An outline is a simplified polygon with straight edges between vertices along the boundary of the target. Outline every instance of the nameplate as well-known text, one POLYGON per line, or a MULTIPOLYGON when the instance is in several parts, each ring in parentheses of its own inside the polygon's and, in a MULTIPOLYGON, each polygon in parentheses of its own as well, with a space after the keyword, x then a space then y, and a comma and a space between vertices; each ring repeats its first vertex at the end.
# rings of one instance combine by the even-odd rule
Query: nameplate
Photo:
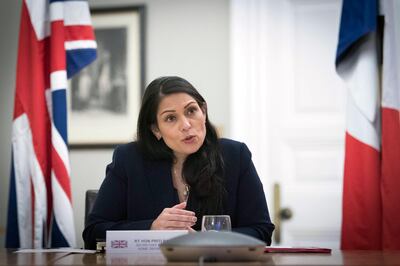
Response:
POLYGON ((141 231, 134 230, 130 231, 106 231, 106 252, 109 253, 156 253, 161 252, 159 246, 162 243, 166 240, 182 235, 189 233, 185 230, 151 230, 141 231))

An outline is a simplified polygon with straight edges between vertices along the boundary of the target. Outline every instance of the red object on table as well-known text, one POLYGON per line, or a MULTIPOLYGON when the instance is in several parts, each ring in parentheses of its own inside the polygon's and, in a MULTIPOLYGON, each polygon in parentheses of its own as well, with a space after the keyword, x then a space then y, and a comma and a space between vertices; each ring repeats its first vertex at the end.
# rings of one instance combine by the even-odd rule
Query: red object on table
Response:
POLYGON ((311 247, 274 247, 266 246, 264 252, 267 253, 331 253, 331 249, 327 248, 311 247))

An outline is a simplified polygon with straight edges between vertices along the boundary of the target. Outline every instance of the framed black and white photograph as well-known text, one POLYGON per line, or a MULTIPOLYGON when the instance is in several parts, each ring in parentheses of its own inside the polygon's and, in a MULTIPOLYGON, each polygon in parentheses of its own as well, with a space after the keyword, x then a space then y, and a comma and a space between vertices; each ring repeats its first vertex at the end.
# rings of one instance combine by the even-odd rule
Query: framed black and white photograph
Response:
POLYGON ((144 36, 145 32, 144 17, 144 5, 135 7, 99 9, 92 10, 92 21, 97 43, 97 59, 91 64, 82 70, 70 81, 69 106, 69 144, 71 148, 91 148, 111 147, 117 144, 129 142, 134 139, 141 96, 144 89, 144 71, 145 67, 144 54, 144 36))

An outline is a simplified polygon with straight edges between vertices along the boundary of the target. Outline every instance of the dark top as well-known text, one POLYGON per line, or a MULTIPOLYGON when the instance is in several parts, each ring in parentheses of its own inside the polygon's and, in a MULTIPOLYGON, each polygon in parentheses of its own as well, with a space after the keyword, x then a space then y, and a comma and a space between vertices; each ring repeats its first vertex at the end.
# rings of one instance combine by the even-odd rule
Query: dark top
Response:
MULTIPOLYGON (((171 207, 179 203, 178 193, 173 186, 171 172, 172 160, 146 160, 135 142, 119 146, 114 151, 112 163, 107 166, 105 178, 100 188, 95 204, 88 218, 88 222, 83 234, 86 248, 95 249, 96 245, 96 239, 105 239, 107 230, 149 230, 152 223, 165 208, 171 207)), ((225 173, 227 198, 223 214, 231 215, 232 231, 238 232, 255 237, 265 242, 269 245, 274 227, 270 219, 262 184, 251 159, 251 154, 246 144, 226 139, 220 139, 219 143, 225 165, 225 173)), ((199 216, 195 227, 202 223, 199 216)), ((196 200, 190 196, 189 201, 196 200)))

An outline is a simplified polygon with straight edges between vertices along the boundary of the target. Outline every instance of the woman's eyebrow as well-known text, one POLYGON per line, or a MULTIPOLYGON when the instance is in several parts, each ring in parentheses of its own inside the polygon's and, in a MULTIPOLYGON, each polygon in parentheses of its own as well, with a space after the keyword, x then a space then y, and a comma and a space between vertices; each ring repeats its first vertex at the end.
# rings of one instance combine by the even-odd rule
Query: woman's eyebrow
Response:
POLYGON ((191 101, 184 106, 185 109, 189 106, 194 103, 197 103, 195 101, 191 101))
MULTIPOLYGON (((170 112, 177 112, 173 109, 167 109, 163 111, 159 114, 162 115, 165 113, 170 112)), ((195 101, 191 101, 187 103, 184 107, 184 109, 185 109, 191 105, 192 104, 197 102, 195 101)))
POLYGON ((170 112, 175 112, 175 110, 171 109, 173 110, 169 109, 166 109, 168 110, 165 110, 161 113, 159 114, 162 115, 165 113, 170 112))

